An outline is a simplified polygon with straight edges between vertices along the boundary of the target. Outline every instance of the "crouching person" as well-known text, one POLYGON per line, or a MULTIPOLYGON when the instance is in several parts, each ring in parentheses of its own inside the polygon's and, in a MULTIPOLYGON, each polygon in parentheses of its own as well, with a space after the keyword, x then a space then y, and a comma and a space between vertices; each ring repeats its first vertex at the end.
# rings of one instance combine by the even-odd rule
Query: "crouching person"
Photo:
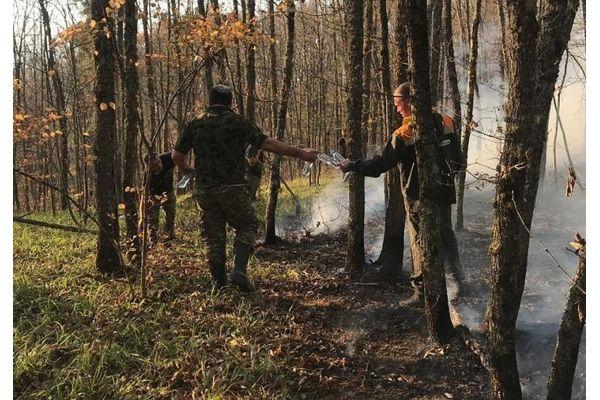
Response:
POLYGON ((165 240, 171 240, 175 238, 176 197, 174 192, 173 183, 173 175, 175 164, 172 159, 170 151, 159 155, 154 153, 146 157, 146 161, 150 171, 149 185, 150 201, 150 206, 148 210, 148 223, 151 243, 156 243, 158 240, 160 210, 163 209, 166 217, 164 226, 165 240))

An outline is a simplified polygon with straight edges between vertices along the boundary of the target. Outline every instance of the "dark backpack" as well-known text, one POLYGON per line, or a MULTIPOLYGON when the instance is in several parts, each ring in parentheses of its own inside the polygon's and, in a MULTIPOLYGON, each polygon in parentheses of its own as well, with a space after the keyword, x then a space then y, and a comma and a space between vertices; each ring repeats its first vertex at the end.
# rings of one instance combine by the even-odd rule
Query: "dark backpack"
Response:
POLYGON ((454 128, 454 123, 450 126, 444 123, 443 116, 435 111, 434 114, 434 122, 435 128, 438 134, 438 141, 440 153, 442 172, 449 174, 454 174, 460 170, 464 163, 460 147, 460 140, 454 128))

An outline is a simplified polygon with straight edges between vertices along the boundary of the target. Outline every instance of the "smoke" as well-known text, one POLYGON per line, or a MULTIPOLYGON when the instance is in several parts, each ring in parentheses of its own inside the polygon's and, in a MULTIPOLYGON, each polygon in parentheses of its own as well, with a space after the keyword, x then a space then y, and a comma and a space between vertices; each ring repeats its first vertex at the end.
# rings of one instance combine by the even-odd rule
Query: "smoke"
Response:
MULTIPOLYGON (((556 143, 556 175, 554 171, 554 134, 556 130, 556 112, 551 108, 549 119, 545 182, 541 182, 531 230, 534 237, 543 243, 543 249, 535 238, 530 241, 527 276, 517 324, 517 356, 523 392, 526 399, 541 399, 545 397, 547 379, 558 330, 566 302, 570 281, 549 256, 548 251, 567 272, 574 277, 578 261, 577 257, 565 249, 576 232, 585 237, 585 191, 576 185, 574 197, 565 198, 568 158, 560 130, 556 143)), ((472 133, 468 161, 468 172, 494 174, 501 151, 504 121, 503 105, 506 99, 507 88, 499 72, 497 61, 497 29, 488 23, 482 34, 478 75, 479 90, 474 109, 474 121, 479 124, 472 133)), ((493 187, 489 185, 481 190, 474 190, 472 186, 466 190, 464 207, 466 232, 457 234, 467 283, 472 296, 459 297, 457 307, 462 319, 470 329, 477 331, 483 322, 489 294, 489 257, 486 250, 491 236, 493 187)), ((585 38, 580 30, 574 28, 570 46, 571 57, 568 64, 565 84, 562 91, 559 115, 579 181, 585 188, 585 120, 586 94, 584 70, 585 64, 585 38)), ((348 187, 339 179, 326 188, 322 194, 311 206, 311 217, 307 222, 312 233, 333 233, 346 226, 348 218, 348 187)), ((382 178, 372 179, 366 178, 365 242, 368 256, 376 257, 381 249, 385 209, 382 178)), ((584 331, 581 343, 573 391, 573 399, 585 399, 585 364, 586 336, 584 331)), ((466 71, 459 69, 461 97, 466 99, 466 71)), ((447 279, 449 299, 455 299, 457 287, 452 279, 447 279)), ((405 247, 405 263, 410 264, 410 251, 405 247)), ((473 176, 467 176, 467 184, 474 182, 473 176)), ((558 77, 563 77, 564 60, 558 77)), ((405 234, 405 246, 410 242, 405 234)))
MULTIPOLYGON (((551 106, 546 159, 546 178, 540 185, 531 231, 535 238, 530 241, 527 275, 517 323, 517 356, 523 392, 526 399, 545 399, 547 379, 558 330, 566 302, 566 298, 571 282, 549 256, 548 251, 570 275, 574 276, 578 261, 577 256, 565 250, 576 232, 585 237, 585 191, 578 186, 573 197, 565 198, 568 158, 559 124, 556 145, 556 174, 554 164, 554 134, 557 130, 555 109, 551 106)), ((503 104, 508 94, 500 73, 488 73, 494 69, 485 63, 493 53, 497 54, 497 28, 482 31, 479 72, 479 94, 474 109, 474 121, 480 124, 472 135, 468 163, 470 172, 494 174, 502 147, 501 141, 489 136, 500 136, 504 125, 503 104)), ((467 229, 475 233, 458 235, 467 276, 467 282, 476 293, 474 297, 461 299, 458 309, 469 329, 478 330, 483 322, 489 294, 489 284, 484 277, 489 272, 489 256, 472 254, 469 248, 477 237, 488 242, 491 236, 493 188, 489 186, 482 191, 467 190, 465 194, 465 222, 467 229)), ((572 55, 568 62, 565 84, 562 90, 559 114, 572 160, 580 183, 585 187, 585 76, 585 51, 583 30, 575 27, 569 49, 572 55)), ((584 331, 581 344, 573 391, 573 399, 585 399, 585 356, 586 340, 584 331)), ((562 59, 558 85, 564 72, 565 58, 562 59)), ((466 82, 462 81, 461 87, 466 93, 466 82)), ((475 181, 473 177, 467 176, 467 183, 475 181)))
MULTIPOLYGON (((348 218, 348 183, 342 180, 342 173, 339 178, 335 178, 314 200, 310 206, 309 216, 305 219, 304 226, 310 230, 311 234, 334 233, 347 226, 348 218)), ((383 176, 376 178, 365 178, 365 221, 367 228, 365 235, 367 239, 376 233, 375 231, 371 232, 367 227, 377 224, 383 224, 385 215, 384 188, 384 183, 383 176)))

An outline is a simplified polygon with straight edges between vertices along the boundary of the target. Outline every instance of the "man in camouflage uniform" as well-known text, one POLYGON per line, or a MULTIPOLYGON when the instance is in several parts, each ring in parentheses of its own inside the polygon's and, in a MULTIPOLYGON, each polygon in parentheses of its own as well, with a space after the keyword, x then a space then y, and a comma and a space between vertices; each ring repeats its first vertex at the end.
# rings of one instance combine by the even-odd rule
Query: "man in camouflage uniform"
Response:
POLYGON ((231 89, 222 85, 215 85, 209 92, 209 105, 203 114, 187 124, 172 152, 172 157, 177 166, 186 174, 194 171, 185 160, 185 154, 193 149, 195 156, 195 172, 196 176, 195 195, 197 204, 201 212, 200 231, 202 240, 206 248, 206 258, 216 289, 224 287, 226 283, 226 223, 235 230, 233 269, 229 277, 231 282, 243 290, 250 291, 254 288, 246 273, 249 258, 254 248, 258 225, 244 176, 246 171, 245 149, 248 143, 267 151, 312 162, 316 160, 317 151, 310 149, 302 149, 282 143, 263 134, 259 128, 244 117, 231 110, 232 96, 231 89))
MULTIPOLYGON (((419 227, 418 202, 419 183, 416 160, 415 141, 412 130, 412 113, 410 87, 409 83, 403 83, 394 92, 394 104, 398 113, 403 117, 403 123, 388 140, 381 155, 377 155, 370 159, 351 161, 346 159, 340 166, 343 172, 352 171, 364 176, 376 177, 400 164, 401 179, 405 200, 405 206, 408 218, 408 230, 411 247, 413 270, 410 280, 415 292, 410 302, 416 303, 423 300, 423 282, 422 261, 414 248, 419 227)), ((452 227, 451 206, 455 201, 454 176, 463 162, 458 139, 454 127, 454 123, 450 117, 433 112, 434 126, 438 134, 440 150, 438 162, 441 172, 440 192, 437 199, 441 212, 441 226, 443 259, 460 292, 463 277, 462 268, 460 261, 457 241, 452 227)))

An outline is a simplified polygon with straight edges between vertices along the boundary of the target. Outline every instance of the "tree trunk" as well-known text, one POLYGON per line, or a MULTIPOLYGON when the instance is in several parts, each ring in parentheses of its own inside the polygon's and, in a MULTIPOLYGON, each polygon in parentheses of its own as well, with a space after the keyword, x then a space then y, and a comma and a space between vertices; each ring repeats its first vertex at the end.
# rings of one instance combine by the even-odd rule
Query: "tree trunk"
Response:
MULTIPOLYGON (((212 60, 208 60, 205 64, 204 68, 205 76, 205 92, 206 98, 208 98, 209 93, 210 89, 214 86, 213 73, 213 64, 212 60)), ((204 18, 208 18, 207 7, 205 7, 203 0, 198 0, 198 10, 200 15, 204 18)), ((208 49, 205 49, 205 52, 208 52, 208 49)))
POLYGON ((497 0, 499 21, 500 27, 501 39, 499 56, 500 62, 500 70, 502 78, 506 77, 506 70, 508 62, 509 61, 506 56, 506 26, 504 10, 505 6, 505 0, 497 0))
MULTIPOLYGON (((561 82, 558 87, 558 93, 556 94, 555 105, 555 121, 553 141, 553 161, 554 183, 556 184, 558 181, 557 160, 556 156, 558 132, 559 131, 560 115, 561 96, 567 75, 569 58, 569 53, 567 53, 565 57, 564 67, 561 82)), ((563 138, 565 142, 565 149, 570 158, 565 135, 563 130, 563 138)))
MULTIPOLYGON (((276 136, 278 140, 283 140, 285 132, 288 103, 291 91, 294 54, 295 26, 295 7, 294 0, 286 0, 285 4, 288 28, 288 34, 286 48, 286 54, 284 70, 284 80, 281 95, 281 104, 279 110, 277 125, 276 136)), ((275 224, 275 214, 280 186, 280 171, 281 155, 275 155, 271 167, 269 199, 266 210, 265 219, 265 244, 270 244, 274 243, 276 239, 275 224)))
MULTIPOLYGON (((245 114, 244 102, 243 89, 242 69, 241 60, 239 40, 236 40, 235 53, 235 60, 237 85, 236 92, 236 103, 237 109, 240 114, 245 114)), ((238 0, 233 0, 234 12, 237 19, 239 19, 238 0)))
POLYGON ((396 71, 396 78, 397 86, 407 81, 408 77, 407 73, 408 65, 407 47, 406 38, 406 33, 405 29, 407 16, 402 7, 403 0, 398 0, 397 5, 396 16, 395 39, 397 48, 396 71))
MULTIPOLYGON (((183 71, 181 48, 180 41, 179 8, 175 1, 176 0, 171 0, 171 6, 173 18, 173 24, 174 44, 176 55, 177 87, 180 87, 184 78, 183 71)), ((177 98, 177 131, 182 132, 184 124, 183 104, 185 95, 181 94, 177 98)))
MULTIPOLYGON (((381 253, 377 262, 381 264, 384 277, 395 280, 400 279, 402 275, 402 269, 404 250, 404 232, 406 215, 401 187, 399 168, 394 168, 387 173, 385 189, 387 193, 384 236, 381 253)), ((379 8, 382 40, 381 55, 382 65, 381 63, 383 84, 385 93, 386 115, 388 130, 387 135, 390 136, 398 123, 393 103, 389 46, 388 18, 385 0, 379 0, 379 8)), ((399 64, 407 60, 398 60, 399 64)))
MULTIPOLYGON (((13 170, 13 206, 16 211, 20 210, 19 193, 18 186, 18 182, 16 173, 13 170)), ((17 166, 16 162, 17 158, 16 152, 17 148, 16 143, 15 141, 13 144, 13 166, 17 166)))
POLYGON ((50 18, 45 5, 45 0, 39 0, 40 9, 44 25, 44 31, 48 45, 47 56, 47 74, 51 76, 55 99, 55 103, 56 111, 60 118, 59 125, 61 133, 59 138, 60 148, 60 154, 58 162, 60 167, 60 173, 59 186, 61 190, 60 205, 62 210, 66 210, 69 205, 67 196, 69 187, 68 182, 69 164, 68 141, 68 129, 64 93, 63 86, 55 59, 54 48, 51 44, 52 38, 50 23, 50 18))
POLYGON ((430 68, 429 75, 431 92, 432 104, 435 107, 441 98, 440 87, 441 82, 438 79, 440 61, 441 41, 442 11, 442 3, 440 0, 432 1, 431 10, 431 18, 429 19, 430 55, 430 68))
MULTIPOLYGON (((345 0, 346 20, 346 26, 349 44, 348 55, 348 85, 349 89, 347 95, 348 158, 354 160, 363 158, 362 143, 361 120, 363 104, 362 97, 363 92, 362 79, 363 55, 363 16, 364 4, 363 0, 345 0)), ((350 177, 349 188, 349 215, 346 269, 352 276, 357 276, 364 268, 364 177, 354 174, 350 177)))
POLYGON ((508 99, 505 106, 506 138, 498 169, 499 173, 494 206, 495 211, 490 249, 491 259, 491 292, 486 317, 492 374, 492 394, 494 399, 518 399, 522 397, 515 352, 515 325, 525 280, 529 242, 529 235, 538 187, 541 153, 547 137, 546 127, 552 95, 558 74, 559 63, 568 41, 578 1, 568 0, 556 1, 546 0, 542 1, 538 32, 538 22, 535 17, 536 1, 520 2, 509 0, 507 4, 507 59, 511 60, 507 67, 509 90, 508 99))
MULTIPOLYGON (((456 69, 454 46, 454 38, 452 26, 452 19, 451 0, 444 0, 444 8, 443 25, 445 40, 445 55, 447 64, 448 80, 453 113, 454 124, 456 132, 461 132, 461 126, 462 122, 461 111, 460 94, 456 69)), ((464 161, 466 164, 466 159, 464 161)))
POLYGON ((408 15, 406 28, 409 60, 409 79, 411 86, 412 105, 415 128, 416 167, 418 171, 419 191, 417 210, 419 221, 419 230, 416 236, 416 248, 422 261, 424 285, 425 308, 429 333, 432 338, 439 342, 446 342, 453 334, 453 327, 450 319, 444 271, 441 254, 442 249, 440 223, 441 219, 438 195, 441 189, 439 183, 441 179, 439 167, 437 163, 438 153, 437 141, 434 130, 429 85, 429 75, 426 2, 421 0, 403 0, 402 3, 408 15))
POLYGON ((367 144, 374 144, 376 140, 369 140, 372 126, 370 119, 371 90, 372 70, 372 49, 374 29, 373 17, 374 9, 374 0, 366 0, 365 5, 364 23, 365 27, 363 50, 363 98, 362 123, 361 121, 363 137, 363 153, 367 148, 367 144))
MULTIPOLYGON (((246 79, 247 83, 246 116, 252 123, 256 123, 256 80, 255 57, 255 44, 249 44, 247 50, 247 60, 246 79)), ((248 0, 247 7, 248 20, 249 28, 251 33, 255 31, 255 0, 248 0)))
POLYGON ((547 400, 556 400, 571 399, 572 395, 572 385, 578 358, 581 337, 585 323, 586 315, 586 294, 584 293, 586 286, 586 259, 585 246, 578 251, 580 258, 579 264, 574 282, 569 291, 567 302, 559 330, 555 351, 553 356, 548 384, 547 400))
POLYGON ((137 6, 135 0, 127 0, 124 7, 125 15, 124 40, 125 50, 125 74, 124 78, 125 94, 126 129, 124 166, 123 171, 123 192, 125 207, 126 236, 136 250, 138 250, 138 239, 137 190, 135 190, 135 180, 137 165, 136 159, 139 127, 138 102, 139 82, 137 67, 138 58, 137 53, 137 6))
POLYGON ((272 130, 277 131, 277 101, 276 101, 278 92, 277 83, 277 65, 276 42, 275 19, 274 0, 268 0, 269 8, 269 26, 271 42, 269 48, 271 78, 272 108, 271 107, 272 114, 271 118, 272 122, 272 130))
POLYGON ((481 11, 481 0, 476 0, 475 11, 470 40, 471 42, 468 69, 467 106, 464 130, 461 145, 461 150, 464 162, 458 175, 458 182, 456 206, 456 230, 462 230, 464 226, 463 208, 466 174, 470 136, 472 125, 474 102, 474 96, 476 84, 477 70, 478 44, 478 33, 481 11))
POLYGON ((113 108, 115 97, 115 63, 110 40, 102 30, 113 19, 109 16, 104 23, 105 9, 108 4, 108 0, 91 0, 91 16, 97 23, 97 32, 94 39, 94 46, 97 53, 95 60, 96 78, 95 89, 96 125, 95 134, 96 140, 94 148, 95 152, 97 217, 99 224, 96 265, 97 269, 102 273, 113 273, 118 271, 122 268, 116 246, 119 237, 118 214, 116 203, 114 163, 114 154, 117 146, 114 140, 116 136, 116 114, 113 108))
POLYGON ((142 20, 144 38, 145 50, 146 78, 146 82, 150 108, 150 131, 154 134, 157 124, 157 112, 156 97, 154 63, 151 57, 152 53, 152 44, 148 27, 148 20, 150 19, 149 0, 144 0, 143 4, 145 17, 142 20))

